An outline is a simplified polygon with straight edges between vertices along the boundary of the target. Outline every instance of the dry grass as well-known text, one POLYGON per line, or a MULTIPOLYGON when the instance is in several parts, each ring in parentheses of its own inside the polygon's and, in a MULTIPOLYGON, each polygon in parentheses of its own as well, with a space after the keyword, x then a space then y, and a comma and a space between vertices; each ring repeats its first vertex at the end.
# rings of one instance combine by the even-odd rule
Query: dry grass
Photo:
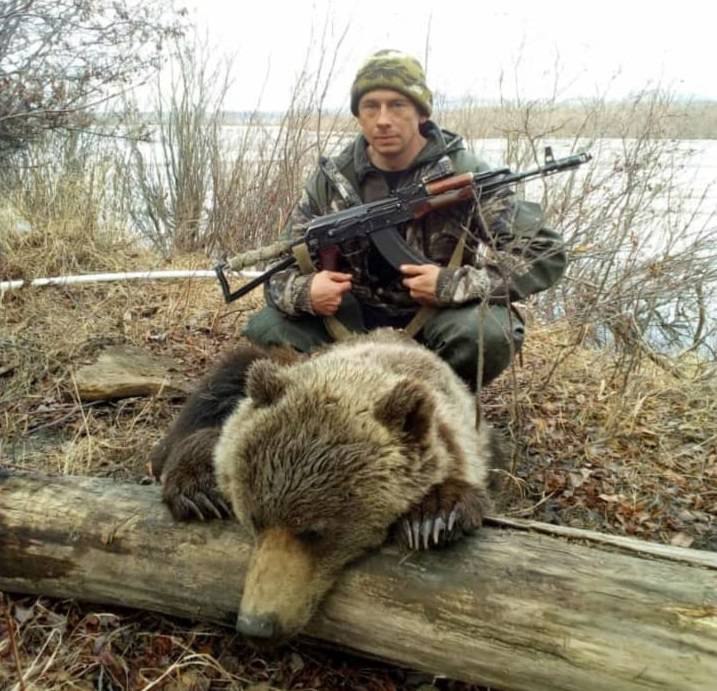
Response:
MULTIPOLYGON (((485 414, 510 430, 518 445, 505 513, 706 549, 717 548, 717 378, 696 361, 672 362, 670 373, 648 359, 633 366, 626 382, 609 352, 587 349, 571 326, 532 327, 520 366, 483 392, 485 414)), ((260 292, 227 309, 212 282, 112 284, 6 293, 0 311, 0 428, 2 463, 54 473, 108 476, 128 481, 145 482, 146 452, 174 415, 179 405, 158 399, 130 399, 117 403, 79 404, 72 378, 77 367, 93 360, 105 344, 124 342, 177 358, 188 375, 199 375, 223 348, 232 346, 247 315, 260 304, 260 292)), ((0 688, 20 689, 9 631, 11 625, 26 689, 126 688, 130 689, 289 688, 413 689, 432 680, 404 671, 298 645, 268 657, 249 650, 235 637, 217 628, 179 623, 157 616, 26 597, 11 600, 7 616, 0 618, 0 688)), ((114 247, 114 262, 127 266, 135 255, 114 247)), ((182 266, 195 267, 207 263, 199 257, 184 257, 182 266)), ((470 688, 438 680, 437 688, 470 688)))
MULTIPOLYGON (((0 622, 0 688, 20 690, 15 660, 9 651, 8 620, 12 628, 18 652, 17 664, 26 680, 25 689, 55 691, 74 689, 162 689, 166 691, 206 691, 213 689, 268 691, 275 689, 394 691, 401 689, 431 689, 431 677, 307 645, 291 646, 273 653, 256 653, 237 636, 215 627, 182 623, 159 616, 117 610, 95 609, 69 601, 57 602, 26 597, 13 599, 0 622)), ((455 691, 468 691, 472 688, 457 682, 438 681, 438 688, 455 691)))
MULTIPOLYGON (((159 436, 176 408, 164 400, 133 399, 117 403, 97 405, 79 404, 73 374, 82 365, 91 363, 101 349, 110 344, 130 343, 177 358, 189 375, 198 375, 235 336, 243 315, 259 299, 225 311, 216 285, 189 281, 180 283, 119 283, 73 288, 25 289, 9 292, 4 296, 0 318, 0 371, 4 371, 0 399, 2 426, 0 445, 4 459, 16 465, 34 467, 50 472, 111 475, 128 479, 137 477, 148 444, 159 436)), ((206 268, 206 259, 189 257, 175 265, 184 268, 206 268)), ((131 258, 124 254, 123 265, 128 266, 131 258)))
POLYGON ((717 373, 712 366, 688 360, 671 363, 668 371, 645 357, 625 378, 612 353, 587 349, 580 344, 580 334, 563 324, 532 329, 523 356, 526 366, 515 368, 514 377, 505 376, 483 394, 486 414, 500 424, 510 417, 510 430, 518 448, 508 513, 554 523, 635 536, 643 539, 705 549, 717 550, 717 373))

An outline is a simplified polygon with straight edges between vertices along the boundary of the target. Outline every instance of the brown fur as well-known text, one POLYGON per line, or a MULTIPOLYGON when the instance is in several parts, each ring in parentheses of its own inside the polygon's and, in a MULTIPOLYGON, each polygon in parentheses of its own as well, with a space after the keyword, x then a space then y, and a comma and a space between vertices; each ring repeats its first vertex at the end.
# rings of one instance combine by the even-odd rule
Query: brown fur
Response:
POLYGON ((231 511, 217 489, 213 465, 213 450, 223 423, 245 396, 247 370, 256 361, 269 358, 274 362, 288 364, 297 361, 300 356, 290 349, 278 348, 267 350, 251 345, 237 348, 224 355, 219 362, 200 383, 188 399, 164 438, 157 443, 150 453, 150 469, 153 476, 162 481, 163 499, 178 520, 191 519, 223 518, 231 515, 231 511))
POLYGON ((250 367, 246 380, 246 395, 223 425, 214 453, 218 485, 239 519, 256 538, 257 547, 248 570, 237 627, 252 638, 275 640, 294 634, 307 624, 321 599, 330 588, 345 564, 384 542, 390 531, 413 549, 440 546, 478 528, 489 506, 487 487, 492 448, 488 426, 478 434, 473 427, 474 405, 472 396, 448 366, 435 355, 399 333, 383 330, 334 346, 309 360, 288 366, 264 359, 250 367))

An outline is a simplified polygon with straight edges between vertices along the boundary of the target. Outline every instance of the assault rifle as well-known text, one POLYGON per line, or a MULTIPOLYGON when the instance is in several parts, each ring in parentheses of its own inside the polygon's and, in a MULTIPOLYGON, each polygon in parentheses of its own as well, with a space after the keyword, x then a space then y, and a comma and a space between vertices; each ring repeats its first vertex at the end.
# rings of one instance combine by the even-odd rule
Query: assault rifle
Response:
POLYGON ((512 173, 508 167, 479 173, 467 173, 427 180, 398 189, 392 196, 315 218, 308 224, 303 238, 280 241, 266 247, 240 254, 214 267, 227 303, 236 300, 268 280, 272 275, 293 265, 297 261, 292 253, 234 292, 230 289, 225 271, 236 270, 285 255, 304 242, 312 257, 318 257, 323 268, 332 268, 336 254, 345 242, 362 238, 367 238, 385 260, 397 271, 402 264, 426 264, 431 262, 404 241, 397 229, 399 224, 417 220, 436 210, 467 201, 480 202, 499 190, 519 182, 539 177, 544 177, 576 168, 593 158, 587 153, 581 153, 558 159, 554 158, 551 147, 545 147, 545 165, 523 172, 512 173))

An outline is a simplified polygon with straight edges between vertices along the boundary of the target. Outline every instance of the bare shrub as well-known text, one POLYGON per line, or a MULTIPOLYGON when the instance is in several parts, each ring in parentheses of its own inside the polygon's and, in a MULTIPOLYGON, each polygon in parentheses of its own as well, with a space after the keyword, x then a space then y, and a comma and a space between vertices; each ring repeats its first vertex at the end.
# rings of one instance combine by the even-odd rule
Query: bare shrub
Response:
POLYGON ((227 125, 223 105, 230 85, 231 61, 218 66, 212 60, 207 46, 198 41, 178 53, 168 95, 159 88, 155 109, 157 143, 151 148, 138 144, 133 146, 135 183, 140 191, 140 204, 134 208, 134 220, 141 233, 163 252, 200 250, 210 253, 257 245, 275 237, 283 226, 298 196, 304 176, 323 150, 336 139, 338 117, 328 118, 324 112, 324 102, 345 33, 329 48, 328 23, 307 52, 286 109, 280 116, 262 114, 259 106, 237 124, 227 125))
MULTIPOLYGON (((714 248, 717 240, 717 218, 704 204, 710 190, 709 185, 696 188, 687 175, 693 147, 669 137, 674 128, 675 98, 670 92, 660 89, 642 91, 616 109, 602 97, 571 107, 568 116, 564 107, 557 99, 540 101, 504 100, 492 120, 493 131, 502 133, 503 159, 515 170, 542 163, 543 146, 552 145, 557 156, 588 149, 595 159, 575 173, 531 182, 517 193, 543 203, 549 223, 562 231, 571 259, 566 278, 555 288, 532 299, 544 319, 568 318, 582 341, 618 348, 617 367, 627 374, 643 355, 668 367, 665 356, 693 350, 714 358, 717 345, 717 317, 709 308, 717 294, 717 265, 714 248)), ((486 132, 482 121, 473 131, 486 132)))
POLYGON ((304 62, 295 81, 287 109, 279 118, 271 119, 254 112, 239 130, 240 135, 233 151, 215 147, 212 162, 213 198, 210 230, 213 246, 235 252, 263 245, 276 238, 284 227, 300 193, 305 177, 323 152, 330 152, 343 141, 348 125, 338 114, 327 115, 324 110, 326 91, 334 73, 345 32, 329 47, 326 23, 320 38, 306 53, 304 62))
POLYGON ((228 87, 231 64, 217 65, 210 59, 208 42, 196 39, 190 44, 177 44, 167 85, 159 76, 152 117, 155 140, 148 143, 132 142, 133 183, 139 193, 132 214, 136 229, 166 256, 173 250, 193 251, 206 245, 206 202, 210 188, 210 166, 214 137, 219 133, 223 101, 228 87))
POLYGON ((25 148, 49 130, 82 128, 88 125, 86 114, 107 98, 144 79, 159 65, 164 41, 182 33, 181 12, 176 13, 161 0, 139 3, 134 0, 0 0, 0 159, 25 148))

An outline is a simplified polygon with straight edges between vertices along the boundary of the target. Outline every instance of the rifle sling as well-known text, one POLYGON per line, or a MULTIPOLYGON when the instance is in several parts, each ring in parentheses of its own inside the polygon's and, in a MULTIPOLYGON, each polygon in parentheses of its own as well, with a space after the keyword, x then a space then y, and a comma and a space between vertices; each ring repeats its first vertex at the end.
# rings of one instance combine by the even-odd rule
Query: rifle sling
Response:
MULTIPOLYGON (((312 262, 308 248, 304 242, 293 247, 292 251, 302 274, 308 274, 314 272, 315 268, 312 262)), ((352 332, 348 329, 334 316, 323 317, 324 324, 328 332, 335 341, 341 341, 352 335, 352 332)))
MULTIPOLYGON (((404 329, 405 332, 412 337, 416 336, 431 317, 437 312, 438 308, 424 304, 418 311, 404 329)), ((464 228, 449 261, 447 268, 457 268, 460 266, 464 250, 467 230, 464 228)))

